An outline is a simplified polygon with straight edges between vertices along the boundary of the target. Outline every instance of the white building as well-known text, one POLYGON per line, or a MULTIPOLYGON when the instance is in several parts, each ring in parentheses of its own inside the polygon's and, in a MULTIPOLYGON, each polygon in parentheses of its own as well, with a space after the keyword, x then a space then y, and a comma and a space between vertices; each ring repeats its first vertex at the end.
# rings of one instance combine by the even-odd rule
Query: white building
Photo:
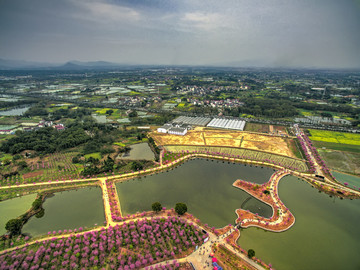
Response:
POLYGON ((186 128, 178 127, 171 127, 168 131, 169 134, 178 135, 185 136, 183 135, 187 134, 187 130, 186 128))
POLYGON ((168 133, 168 130, 173 127, 171 124, 167 124, 163 125, 164 126, 158 128, 157 131, 163 133, 168 133))
POLYGON ((187 131, 190 127, 187 125, 175 123, 171 124, 166 124, 161 127, 157 129, 157 131, 163 133, 167 133, 175 135, 180 135, 184 136, 187 132, 187 131))

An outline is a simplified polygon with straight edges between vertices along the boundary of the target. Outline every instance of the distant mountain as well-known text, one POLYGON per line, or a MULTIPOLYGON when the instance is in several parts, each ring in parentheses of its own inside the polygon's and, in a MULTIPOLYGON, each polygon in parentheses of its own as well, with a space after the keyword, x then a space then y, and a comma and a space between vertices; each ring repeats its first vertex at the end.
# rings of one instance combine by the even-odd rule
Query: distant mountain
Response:
POLYGON ((69 61, 63 65, 56 67, 53 69, 69 70, 73 70, 90 69, 94 70, 95 69, 110 69, 120 67, 124 67, 125 65, 103 61, 84 62, 78 61, 69 61))
POLYGON ((75 61, 70 61, 64 64, 43 63, 37 62, 26 61, 18 60, 9 60, 0 58, 0 70, 8 70, 31 69, 35 69, 40 70, 38 69, 55 70, 78 70, 89 69, 93 70, 100 69, 109 69, 122 67, 129 66, 129 65, 120 64, 103 61, 91 61, 87 62, 75 61))

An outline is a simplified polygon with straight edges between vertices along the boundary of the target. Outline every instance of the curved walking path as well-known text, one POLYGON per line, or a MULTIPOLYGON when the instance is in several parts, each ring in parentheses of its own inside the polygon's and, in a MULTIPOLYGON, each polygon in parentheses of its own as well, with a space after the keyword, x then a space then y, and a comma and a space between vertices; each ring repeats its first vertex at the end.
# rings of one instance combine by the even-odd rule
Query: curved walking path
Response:
POLYGON ((237 209, 236 211, 238 218, 236 221, 241 227, 246 228, 252 226, 259 227, 269 231, 278 232, 284 231, 290 228, 295 222, 295 218, 289 210, 285 206, 280 199, 278 193, 278 184, 281 179, 285 176, 290 174, 288 171, 284 170, 282 171, 278 171, 273 174, 268 182, 260 186, 256 184, 246 182, 238 180, 232 185, 243 190, 252 196, 256 198, 264 203, 268 204, 273 209, 273 214, 271 218, 265 218, 254 214, 249 212, 242 209, 237 209), (267 190, 271 193, 269 195, 265 195, 262 190, 267 190), (244 218, 242 217, 244 214, 244 218))

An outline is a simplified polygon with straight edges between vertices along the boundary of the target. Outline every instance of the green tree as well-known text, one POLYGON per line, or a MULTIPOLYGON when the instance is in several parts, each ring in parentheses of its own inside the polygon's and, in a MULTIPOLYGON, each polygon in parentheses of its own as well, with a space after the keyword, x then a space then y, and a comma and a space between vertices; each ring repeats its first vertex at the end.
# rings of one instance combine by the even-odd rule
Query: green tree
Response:
POLYGON ((75 163, 80 163, 80 161, 79 157, 76 156, 72 158, 72 163, 77 164, 75 163))
POLYGON ((108 111, 107 109, 106 114, 110 116, 110 114, 111 116, 114 111, 111 109, 109 110, 108 111))
POLYGON ((152 205, 152 210, 156 212, 157 212, 161 211, 162 207, 162 206, 160 202, 154 202, 152 205))
POLYGON ((139 161, 133 161, 131 164, 131 169, 134 171, 142 170, 143 168, 143 164, 139 161))
POLYGON ((138 115, 136 111, 133 111, 129 113, 128 116, 128 117, 133 118, 133 117, 137 117, 138 115))
POLYGON ((333 118, 332 114, 327 112, 321 112, 321 116, 324 117, 329 118, 333 118))
POLYGON ((187 210, 187 205, 183 203, 177 203, 175 206, 175 210, 177 214, 182 215, 187 212, 188 208, 187 210))
POLYGON ((112 171, 114 167, 115 162, 114 161, 109 155, 107 158, 107 159, 104 160, 104 165, 102 167, 102 171, 107 172, 111 170, 112 171))
POLYGON ((13 162, 22 158, 22 156, 18 154, 16 155, 14 155, 12 159, 13 161, 13 162))
POLYGON ((4 158, 2 162, 4 164, 2 165, 6 165, 5 166, 10 164, 11 163, 11 159, 9 158, 4 158))
POLYGON ((251 258, 255 256, 255 251, 253 249, 249 249, 248 252, 248 257, 251 258))
POLYGON ((17 164, 20 168, 21 169, 27 168, 28 166, 25 160, 24 162, 23 160, 17 163, 19 164, 17 164))
POLYGON ((39 198, 35 199, 36 200, 32 203, 32 207, 36 210, 39 209, 42 205, 42 200, 39 198))
POLYGON ((44 216, 45 210, 42 208, 35 216, 36 218, 40 218, 44 216))
POLYGON ((9 231, 13 235, 17 235, 21 233, 22 221, 19 219, 10 219, 6 224, 5 229, 9 231))

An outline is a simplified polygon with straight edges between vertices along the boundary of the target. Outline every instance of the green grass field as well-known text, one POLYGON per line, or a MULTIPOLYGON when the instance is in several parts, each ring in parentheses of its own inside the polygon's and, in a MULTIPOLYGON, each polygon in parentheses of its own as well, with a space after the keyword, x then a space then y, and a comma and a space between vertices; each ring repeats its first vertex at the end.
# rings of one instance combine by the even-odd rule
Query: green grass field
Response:
POLYGON ((360 153, 338 151, 318 149, 318 151, 323 159, 324 159, 328 167, 335 170, 355 175, 360 175, 360 166, 359 168, 360 160, 360 153))
POLYGON ((353 145, 336 143, 317 141, 313 141, 313 145, 317 148, 323 148, 340 151, 351 152, 356 153, 360 153, 360 145, 353 145))
POLYGON ((269 125, 267 124, 250 123, 249 123, 246 123, 245 127, 245 131, 253 132, 268 133, 269 133, 269 125))
POLYGON ((11 160, 12 159, 12 155, 10 154, 6 154, 4 153, 0 155, 0 160, 2 161, 6 159, 10 159, 11 160))
POLYGON ((112 144, 117 145, 123 147, 125 146, 125 144, 121 142, 116 142, 112 144))
POLYGON ((99 159, 100 160, 102 158, 100 152, 94 152, 96 153, 93 153, 89 154, 83 156, 87 159, 91 157, 96 158, 94 159, 99 159))
POLYGON ((309 131, 311 135, 309 138, 314 141, 319 141, 323 142, 334 143, 352 145, 356 145, 360 146, 360 134, 347 133, 341 132, 328 131, 320 130, 309 129, 309 131))

